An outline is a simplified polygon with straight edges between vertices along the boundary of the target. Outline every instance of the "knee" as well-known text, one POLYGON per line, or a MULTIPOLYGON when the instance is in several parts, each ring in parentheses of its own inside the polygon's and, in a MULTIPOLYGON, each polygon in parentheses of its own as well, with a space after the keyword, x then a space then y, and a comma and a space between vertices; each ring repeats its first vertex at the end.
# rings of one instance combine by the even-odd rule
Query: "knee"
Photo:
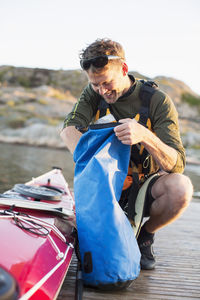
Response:
POLYGON ((188 206, 192 198, 193 192, 193 186, 190 179, 186 176, 181 174, 175 173, 174 174, 170 174, 171 176, 170 175, 167 181, 166 179, 166 188, 169 194, 169 198, 172 199, 173 199, 173 206, 178 210, 185 208, 188 206))

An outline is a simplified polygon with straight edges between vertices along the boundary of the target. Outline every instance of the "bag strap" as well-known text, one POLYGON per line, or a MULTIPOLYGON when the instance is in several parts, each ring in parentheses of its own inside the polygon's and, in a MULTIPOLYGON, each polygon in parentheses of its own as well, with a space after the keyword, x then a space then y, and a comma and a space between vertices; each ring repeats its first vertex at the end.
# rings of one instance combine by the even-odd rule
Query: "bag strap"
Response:
POLYGON ((158 87, 158 86, 155 82, 151 81, 147 81, 141 80, 139 81, 143 84, 142 85, 139 92, 139 97, 141 100, 141 107, 139 111, 139 116, 140 114, 139 120, 138 122, 144 126, 147 127, 147 121, 149 117, 150 104, 152 96, 153 96, 156 91, 158 87))

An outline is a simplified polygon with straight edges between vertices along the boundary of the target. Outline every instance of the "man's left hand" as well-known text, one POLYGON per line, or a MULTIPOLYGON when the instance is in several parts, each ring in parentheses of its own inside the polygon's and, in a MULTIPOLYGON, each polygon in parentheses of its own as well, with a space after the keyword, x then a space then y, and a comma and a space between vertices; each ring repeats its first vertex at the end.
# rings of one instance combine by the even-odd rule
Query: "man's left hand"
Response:
POLYGON ((131 145, 136 144, 142 142, 147 129, 143 126, 138 123, 135 119, 131 119, 127 118, 126 119, 122 119, 118 121, 123 124, 117 126, 114 128, 115 134, 120 141, 124 144, 131 145))

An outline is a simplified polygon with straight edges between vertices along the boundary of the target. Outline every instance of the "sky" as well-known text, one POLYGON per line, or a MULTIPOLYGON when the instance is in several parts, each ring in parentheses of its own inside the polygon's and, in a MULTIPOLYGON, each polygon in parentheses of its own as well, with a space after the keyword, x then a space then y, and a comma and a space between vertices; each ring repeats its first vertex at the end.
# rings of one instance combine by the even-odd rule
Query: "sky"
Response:
POLYGON ((79 52, 98 38, 109 38, 122 44, 125 50, 127 63, 130 71, 136 71, 146 76, 153 77, 162 75, 172 77, 183 81, 195 92, 200 95, 200 0, 103 0, 99 1, 91 0, 0 0, 0 65, 7 65, 44 68, 59 70, 79 69, 79 52))

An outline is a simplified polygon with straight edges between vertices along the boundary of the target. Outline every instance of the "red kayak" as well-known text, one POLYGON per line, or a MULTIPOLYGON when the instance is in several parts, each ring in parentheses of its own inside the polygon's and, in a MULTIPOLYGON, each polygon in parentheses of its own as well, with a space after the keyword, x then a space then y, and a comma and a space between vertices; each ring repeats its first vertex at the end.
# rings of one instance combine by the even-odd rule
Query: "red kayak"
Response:
POLYGON ((72 194, 64 178, 60 169, 55 169, 43 175, 33 179, 29 182, 25 184, 16 184, 12 190, 0 195, 0 233, 1 239, 0 254, 0 299, 18 299, 23 300, 27 299, 48 300, 56 299, 70 264, 74 250, 75 239, 73 236, 75 224, 74 202, 72 194))

